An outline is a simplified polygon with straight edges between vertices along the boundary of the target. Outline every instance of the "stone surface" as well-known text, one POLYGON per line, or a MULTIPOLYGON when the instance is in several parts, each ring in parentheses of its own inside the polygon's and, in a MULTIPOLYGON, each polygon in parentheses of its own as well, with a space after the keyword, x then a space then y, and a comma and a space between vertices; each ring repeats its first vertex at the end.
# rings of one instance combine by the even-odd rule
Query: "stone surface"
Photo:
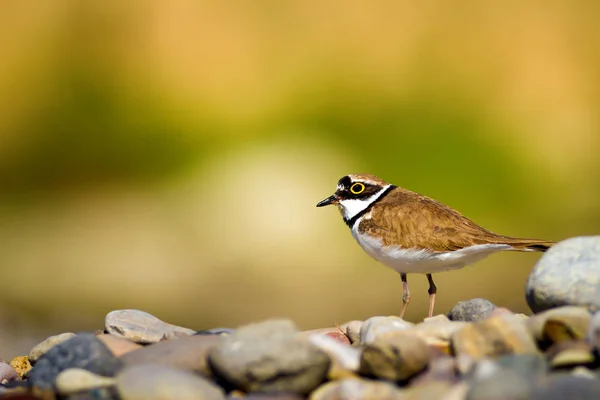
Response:
POLYGON ((107 332, 115 336, 124 338, 140 344, 148 344, 184 336, 189 336, 197 333, 190 329, 181 327, 167 323, 148 313, 143 311, 131 310, 116 310, 108 313, 105 319, 105 328, 107 332))
POLYGON ((340 342, 326 335, 310 335, 308 339, 311 343, 328 354, 332 362, 328 374, 328 378, 332 380, 350 377, 357 374, 360 363, 361 351, 357 348, 340 342))
POLYGON ((428 385, 434 382, 442 382, 457 383, 459 378, 458 373, 458 369, 456 361, 453 357, 448 356, 444 356, 431 359, 428 368, 422 373, 414 377, 410 382, 410 386, 415 386, 428 385))
POLYGON ((161 365, 183 370, 188 370, 199 374, 206 377, 212 377, 212 372, 208 365, 208 352, 219 344, 221 340, 220 336, 216 335, 195 335, 172 340, 160 342, 128 353, 122 356, 121 359, 125 365, 130 366, 136 365, 153 364, 161 365))
POLYGON ((111 352, 115 357, 120 357, 129 352, 142 348, 142 345, 136 343, 129 340, 108 334, 100 334, 96 336, 111 352))
POLYGON ((19 375, 12 366, 5 362, 0 362, 0 383, 3 383, 9 381, 13 381, 19 379, 20 377, 19 375))
POLYGON ((361 326, 360 333, 360 342, 361 344, 374 342, 377 336, 389 332, 409 329, 415 325, 398 317, 392 316, 375 316, 364 321, 361 326))
POLYGON ((553 368, 569 368, 581 365, 590 365, 594 363, 595 358, 592 352, 592 348, 590 344, 582 340, 573 340, 571 341, 566 341, 558 342, 551 346, 546 352, 546 354, 549 364, 553 368))
POLYGON ((507 315, 494 316, 481 321, 473 322, 466 325, 452 335, 452 346, 455 354, 459 355, 466 354, 475 358, 492 357, 497 357, 509 354, 530 354, 538 352, 535 342, 526 327, 524 320, 514 315, 507 315))
POLYGON ((310 394, 309 400, 359 400, 370 399, 377 400, 381 399, 390 400, 405 400, 400 389, 391 383, 365 380, 359 379, 345 379, 326 383, 310 394))
POLYGON ((586 335, 586 339, 590 345, 597 350, 600 350, 600 312, 595 312, 592 317, 586 335))
POLYGON ((58 374, 64 370, 70 368, 82 368, 94 373, 104 376, 113 376, 122 366, 122 362, 114 356, 106 346, 92 334, 81 334, 55 346, 40 358, 29 374, 29 382, 34 386, 41 389, 46 389, 53 388, 58 374))
POLYGON ((346 323, 339 327, 344 331, 346 335, 349 339, 352 344, 360 342, 360 332, 363 321, 358 320, 354 320, 346 323))
POLYGON ((600 399, 600 380, 577 376, 558 374, 556 375, 551 375, 541 380, 531 394, 530 399, 535 400, 555 400, 578 399, 600 399))
POLYGON ((59 394, 64 395, 69 395, 90 390, 93 389, 106 387, 114 385, 116 379, 101 376, 80 368, 69 368, 59 373, 56 379, 56 389, 59 394))
POLYGON ((583 306, 594 312, 600 309, 600 236, 588 236, 586 237, 576 237, 561 241, 545 252, 533 269, 529 277, 526 288, 526 299, 532 311, 536 313, 564 305, 583 306))
POLYGON ((546 358, 541 354, 512 354, 497 358, 495 361, 501 368, 512 370, 523 376, 530 376, 535 377, 544 375, 548 372, 549 368, 546 358))
POLYGON ((305 397, 296 394, 286 393, 278 393, 272 394, 258 393, 254 393, 247 396, 241 397, 245 400, 305 400, 305 397))
POLYGON ((422 371, 427 367, 429 360, 429 349, 426 343, 421 339, 413 335, 388 333, 379 337, 373 342, 368 344, 364 347, 360 361, 359 371, 363 376, 371 377, 393 382, 399 382, 407 380, 422 371))
POLYGON ((343 344, 350 344, 350 340, 348 337, 340 327, 335 327, 331 328, 314 329, 300 332, 299 335, 306 336, 306 337, 310 336, 321 335, 327 336, 343 344))
POLYGON ((482 379, 476 380, 470 385, 467 395, 467 400, 495 400, 499 399, 506 400, 524 400, 529 399, 534 389, 534 383, 526 377, 513 370, 500 369, 492 375, 482 379))
POLYGON ((214 328, 197 331, 194 335, 228 335, 234 333, 235 330, 231 328, 219 327, 221 328, 214 328))
POLYGON ((10 366, 16 371, 20 378, 22 378, 28 374, 32 368, 27 356, 17 356, 10 361, 10 366))
POLYGON ((29 354, 29 360, 32 365, 44 354, 53 347, 58 344, 70 339, 76 335, 70 332, 57 335, 51 336, 47 338, 32 348, 29 354))
POLYGON ((230 387, 248 392, 263 392, 267 393, 280 392, 307 394, 320 384, 326 377, 330 364, 329 355, 303 338, 296 335, 298 331, 294 323, 288 320, 269 320, 262 322, 248 325, 238 328, 234 334, 221 337, 221 344, 209 352, 209 365, 217 377, 230 387))
POLYGON ((497 308, 493 303, 485 299, 479 298, 458 302, 448 314, 448 318, 453 321, 459 321, 470 322, 482 320, 490 316, 493 311, 497 308))
POLYGON ((117 389, 122 400, 179 400, 183 399, 190 400, 224 400, 225 396, 221 388, 204 378, 191 372, 158 365, 139 365, 124 368, 116 377, 117 389))
POLYGON ((585 338, 590 326, 591 316, 587 309, 583 307, 566 306, 547 310, 531 317, 526 320, 526 325, 532 335, 542 348, 546 348, 553 343, 563 340, 576 340, 585 338))

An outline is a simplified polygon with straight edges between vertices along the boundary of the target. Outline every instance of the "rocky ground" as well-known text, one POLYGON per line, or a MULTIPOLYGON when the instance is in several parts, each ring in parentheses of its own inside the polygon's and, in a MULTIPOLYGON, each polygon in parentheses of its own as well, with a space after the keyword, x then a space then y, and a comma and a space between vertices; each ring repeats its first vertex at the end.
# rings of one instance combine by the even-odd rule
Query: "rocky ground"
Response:
POLYGON ((0 364, 1 397, 9 399, 65 399, 69 400, 108 399, 136 400, 141 399, 287 399, 335 400, 350 399, 585 399, 600 398, 600 292, 600 237, 581 237, 561 242, 544 255, 532 271, 525 294, 533 314, 515 314, 481 298, 460 302, 446 315, 438 315, 415 324, 393 316, 378 316, 333 327, 300 332, 291 320, 268 320, 231 329, 219 328, 199 332, 166 323, 141 310, 116 310, 106 316, 103 330, 87 333, 64 333, 48 338, 31 349, 29 354, 0 364))

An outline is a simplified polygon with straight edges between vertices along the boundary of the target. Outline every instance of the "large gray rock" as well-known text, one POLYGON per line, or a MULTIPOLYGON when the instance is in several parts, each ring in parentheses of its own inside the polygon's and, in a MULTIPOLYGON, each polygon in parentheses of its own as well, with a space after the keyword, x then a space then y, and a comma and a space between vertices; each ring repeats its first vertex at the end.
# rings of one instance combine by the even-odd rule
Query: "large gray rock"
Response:
POLYGON ((285 392, 306 395, 325 380, 331 362, 328 354, 311 343, 304 337, 297 335, 298 329, 290 320, 269 320, 264 322, 247 325, 239 328, 233 334, 221 337, 221 344, 209 352, 209 364, 216 377, 229 387, 247 392, 261 392, 268 393, 285 392))
POLYGON ((538 262, 530 274, 526 288, 526 299, 531 310, 536 313, 552 308, 566 305, 583 306, 594 312, 600 309, 600 236, 570 238, 558 243, 547 251, 538 262))
POLYGON ((181 327, 167 323, 148 313, 140 310, 130 309, 126 310, 117 310, 109 312, 105 319, 105 328, 110 334, 130 340, 137 343, 144 344, 155 343, 164 340, 193 335, 195 331, 187 328, 181 327))

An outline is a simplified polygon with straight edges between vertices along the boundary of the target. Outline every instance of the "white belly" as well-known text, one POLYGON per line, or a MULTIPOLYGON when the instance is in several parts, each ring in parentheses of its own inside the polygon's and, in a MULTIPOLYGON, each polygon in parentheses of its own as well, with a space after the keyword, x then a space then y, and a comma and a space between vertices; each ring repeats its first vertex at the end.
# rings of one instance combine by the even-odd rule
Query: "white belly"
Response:
POLYGON ((378 261, 400 273, 434 273, 457 269, 474 263, 481 260, 494 253, 504 250, 509 250, 511 246, 504 244, 490 244, 470 246, 460 250, 449 252, 432 252, 424 250, 415 250, 403 249, 399 247, 384 247, 380 240, 371 236, 359 234, 353 226, 352 233, 354 237, 365 252, 378 261))

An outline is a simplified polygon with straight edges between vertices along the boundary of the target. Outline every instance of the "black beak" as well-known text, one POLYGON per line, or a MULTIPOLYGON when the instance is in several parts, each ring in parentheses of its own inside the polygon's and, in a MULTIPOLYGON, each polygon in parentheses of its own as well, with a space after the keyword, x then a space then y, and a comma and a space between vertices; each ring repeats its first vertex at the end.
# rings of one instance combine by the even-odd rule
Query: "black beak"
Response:
POLYGON ((317 207, 321 207, 326 206, 332 204, 334 204, 338 202, 337 198, 335 195, 335 194, 319 202, 316 206, 317 207))

